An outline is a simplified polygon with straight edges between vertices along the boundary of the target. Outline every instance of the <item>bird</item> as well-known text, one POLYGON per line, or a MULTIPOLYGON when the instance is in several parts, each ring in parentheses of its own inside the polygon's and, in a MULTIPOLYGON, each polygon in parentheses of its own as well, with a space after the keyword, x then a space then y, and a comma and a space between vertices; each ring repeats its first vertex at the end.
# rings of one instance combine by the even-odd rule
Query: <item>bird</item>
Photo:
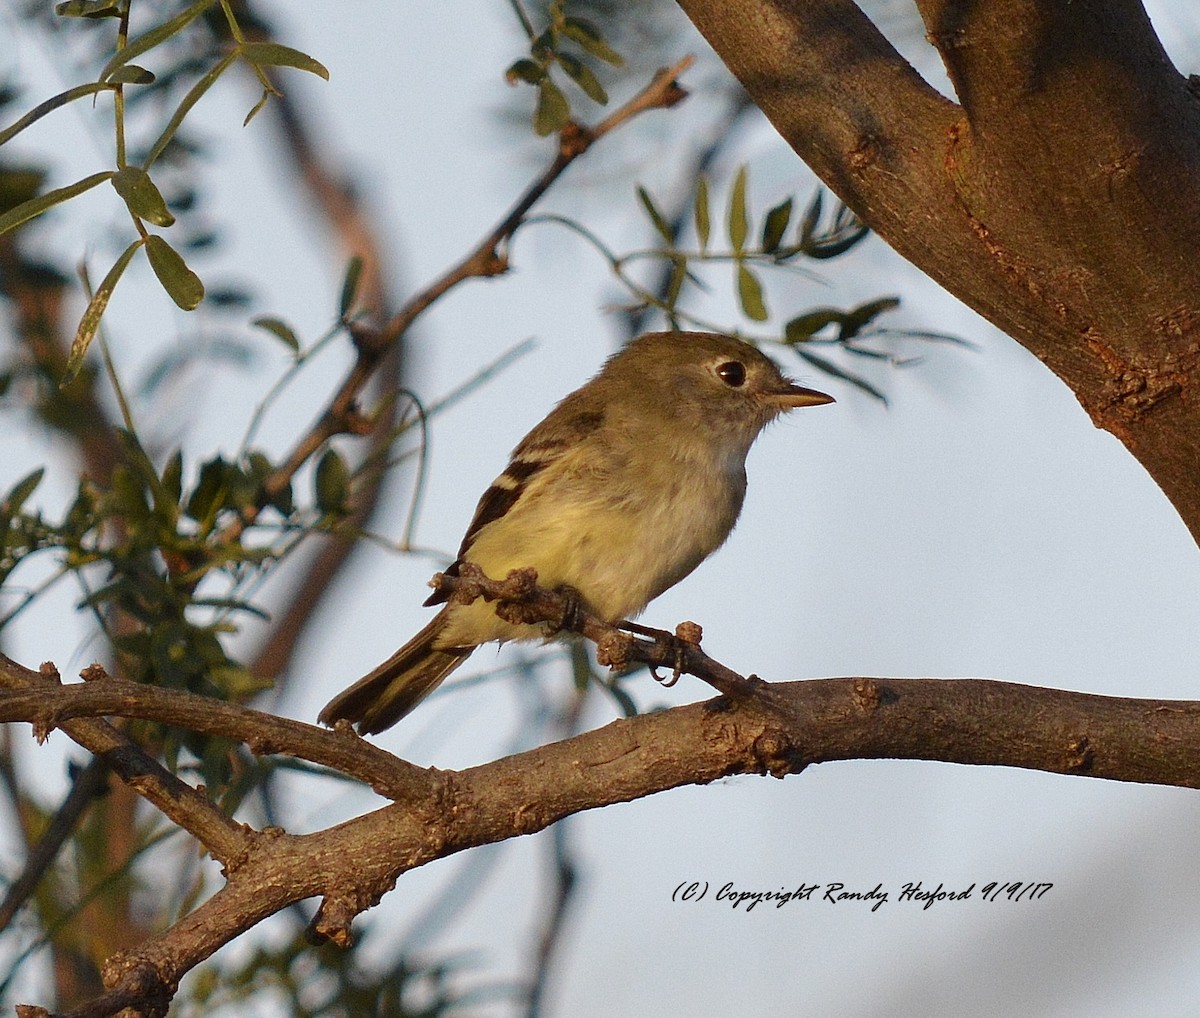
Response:
MULTIPOLYGON (((455 576, 469 562, 493 579, 503 579, 511 570, 534 567, 540 587, 568 591, 582 609, 612 624, 638 615, 654 598, 683 579, 725 542, 739 517, 746 490, 745 458, 764 427, 791 409, 833 403, 833 396, 795 384, 757 347, 727 335, 705 332, 668 331, 643 334, 612 355, 594 378, 564 398, 515 448, 508 466, 482 495, 448 575, 455 576)), ((362 735, 381 733, 406 715, 484 642, 544 639, 554 635, 546 626, 504 621, 484 599, 460 605, 439 590, 429 597, 425 606, 443 604, 437 615, 393 655, 335 697, 321 710, 318 721, 331 727, 344 718, 362 735)))

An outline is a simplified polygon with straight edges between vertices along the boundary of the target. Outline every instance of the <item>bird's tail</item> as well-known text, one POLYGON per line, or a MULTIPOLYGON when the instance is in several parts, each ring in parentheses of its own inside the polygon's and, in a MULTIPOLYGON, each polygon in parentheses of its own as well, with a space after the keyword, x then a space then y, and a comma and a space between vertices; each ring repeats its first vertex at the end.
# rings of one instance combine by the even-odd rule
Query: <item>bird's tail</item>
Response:
POLYGON ((354 722, 361 735, 378 733, 392 726, 408 713, 470 655, 475 647, 436 649, 434 644, 444 625, 443 612, 433 620, 387 660, 331 700, 320 713, 319 722, 331 726, 341 718, 354 722))

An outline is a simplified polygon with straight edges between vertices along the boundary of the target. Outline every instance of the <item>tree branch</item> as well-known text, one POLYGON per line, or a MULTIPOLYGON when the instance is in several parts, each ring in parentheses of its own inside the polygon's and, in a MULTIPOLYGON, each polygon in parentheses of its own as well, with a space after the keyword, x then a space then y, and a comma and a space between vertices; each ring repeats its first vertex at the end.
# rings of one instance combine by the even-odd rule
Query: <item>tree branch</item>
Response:
MULTIPOLYGON (((61 728, 69 737, 99 758, 127 784, 176 824, 190 831, 224 867, 231 868, 249 850, 253 832, 224 815, 206 795, 181 780, 140 749, 123 733, 106 721, 82 717, 62 722, 61 728)), ((32 671, 0 654, 0 685, 6 690, 34 691, 33 700, 52 701, 56 692, 68 687, 59 686, 57 670, 51 665, 43 665, 41 671, 32 671)), ((35 722, 41 712, 35 710, 23 719, 35 722)))
POLYGON ((714 700, 614 722, 598 730, 460 772, 416 768, 355 737, 346 725, 334 733, 181 692, 104 679, 63 687, 1 658, 0 681, 17 689, 0 696, 0 719, 59 725, 84 746, 106 752, 96 734, 114 730, 81 715, 111 713, 150 718, 244 740, 257 752, 288 752, 357 774, 404 800, 329 829, 301 836, 244 828, 217 814, 205 796, 159 769, 146 781, 146 760, 108 759, 117 773, 226 860, 227 885, 161 935, 108 961, 103 971, 111 1000, 148 1000, 147 1014, 169 1000, 181 977, 223 945, 273 913, 312 896, 323 898, 312 927, 316 935, 347 944, 353 917, 379 900, 405 871, 463 850, 538 831, 574 813, 743 772, 784 777, 815 763, 849 759, 896 758, 1007 766, 1120 780, 1200 787, 1200 703, 1105 697, 980 679, 893 679, 854 677, 777 683, 742 677, 701 652, 695 624, 681 624, 675 636, 638 627, 634 635, 590 617, 566 596, 537 588, 531 570, 517 570, 499 582, 467 568, 463 576, 434 578, 458 602, 485 596, 513 621, 563 624, 597 642, 600 657, 621 666, 635 660, 693 673, 729 693, 714 700))
POLYGON ((756 699, 734 706, 725 698, 618 721, 574 738, 459 772, 421 771, 422 794, 327 830, 300 836, 281 834, 259 839, 252 854, 230 874, 227 886, 162 935, 108 963, 105 984, 117 993, 129 978, 165 994, 191 968, 262 919, 306 897, 324 897, 313 928, 320 935, 346 943, 352 917, 378 901, 405 871, 465 849, 539 831, 567 815, 689 784, 703 784, 737 773, 792 775, 812 763, 855 758, 904 758, 1025 767, 1053 772, 1200 787, 1200 703, 1111 698, 982 680, 841 678, 772 684, 769 709, 756 699))

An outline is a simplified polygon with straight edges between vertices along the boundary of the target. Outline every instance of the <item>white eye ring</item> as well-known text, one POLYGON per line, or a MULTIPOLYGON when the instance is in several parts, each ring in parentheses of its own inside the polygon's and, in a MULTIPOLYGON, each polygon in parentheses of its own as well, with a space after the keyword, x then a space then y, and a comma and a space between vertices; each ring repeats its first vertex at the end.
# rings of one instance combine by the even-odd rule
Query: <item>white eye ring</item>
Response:
POLYGON ((724 383, 732 388, 738 388, 745 384, 746 378, 746 369, 744 364, 739 361, 731 360, 721 364, 715 369, 717 375, 724 383))

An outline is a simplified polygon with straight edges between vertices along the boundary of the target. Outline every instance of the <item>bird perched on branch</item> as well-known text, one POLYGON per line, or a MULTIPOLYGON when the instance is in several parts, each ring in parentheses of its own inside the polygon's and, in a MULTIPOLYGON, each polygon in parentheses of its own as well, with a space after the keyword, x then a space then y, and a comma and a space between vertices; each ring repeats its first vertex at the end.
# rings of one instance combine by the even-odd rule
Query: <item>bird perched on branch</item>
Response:
MULTIPOLYGON (((448 576, 456 575, 464 562, 479 566, 488 577, 501 580, 513 569, 534 567, 540 587, 568 588, 586 610, 611 623, 639 614, 651 600, 683 578, 725 542, 739 515, 746 490, 745 459, 764 426, 791 409, 833 402, 830 396, 792 383, 761 351, 741 341, 712 333, 662 332, 642 336, 611 357, 593 379, 561 401, 518 445, 507 468, 483 494, 448 576)), ((548 638, 548 627, 507 622, 497 615, 493 605, 479 598, 470 604, 446 603, 434 619, 386 661, 330 701, 318 718, 327 726, 347 718, 363 734, 378 733, 394 724, 430 693, 483 642, 548 638)), ((447 596, 437 591, 425 604, 444 603, 447 596)))

